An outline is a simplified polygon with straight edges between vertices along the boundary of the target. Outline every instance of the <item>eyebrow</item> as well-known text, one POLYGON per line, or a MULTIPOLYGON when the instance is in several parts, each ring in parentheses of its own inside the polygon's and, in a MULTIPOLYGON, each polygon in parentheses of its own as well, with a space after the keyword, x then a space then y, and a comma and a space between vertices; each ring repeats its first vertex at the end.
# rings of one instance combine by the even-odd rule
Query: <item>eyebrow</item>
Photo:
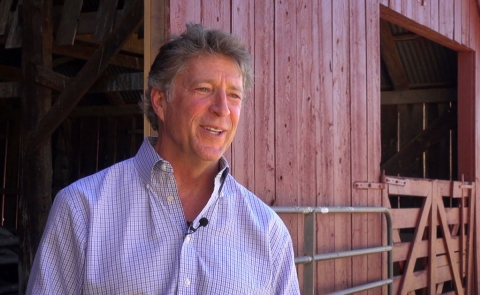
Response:
MULTIPOLYGON (((216 79, 199 79, 197 80, 191 80, 190 86, 197 85, 195 84, 205 83, 214 84, 215 80, 216 79)), ((243 83, 243 79, 242 82, 242 87, 238 87, 238 86, 233 84, 227 83, 228 85, 228 89, 232 89, 232 90, 241 92, 242 93, 244 92, 243 83)))

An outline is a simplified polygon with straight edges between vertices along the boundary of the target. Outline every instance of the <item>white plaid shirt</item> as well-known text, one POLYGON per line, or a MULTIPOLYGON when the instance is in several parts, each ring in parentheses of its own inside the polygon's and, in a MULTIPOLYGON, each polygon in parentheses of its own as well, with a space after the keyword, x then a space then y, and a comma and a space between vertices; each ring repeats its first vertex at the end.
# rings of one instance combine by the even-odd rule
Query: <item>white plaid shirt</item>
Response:
POLYGON ((228 165, 225 159, 221 159, 221 170, 216 177, 214 191, 206 206, 193 223, 194 228, 198 226, 200 218, 205 217, 209 222, 206 227, 201 227, 193 233, 189 233, 184 216, 171 166, 167 161, 162 160, 153 148, 156 138, 146 138, 136 156, 76 182, 62 190, 55 199, 32 269, 26 294, 254 294, 299 294, 299 290, 290 235, 280 218, 263 202, 236 181, 228 172, 228 165))

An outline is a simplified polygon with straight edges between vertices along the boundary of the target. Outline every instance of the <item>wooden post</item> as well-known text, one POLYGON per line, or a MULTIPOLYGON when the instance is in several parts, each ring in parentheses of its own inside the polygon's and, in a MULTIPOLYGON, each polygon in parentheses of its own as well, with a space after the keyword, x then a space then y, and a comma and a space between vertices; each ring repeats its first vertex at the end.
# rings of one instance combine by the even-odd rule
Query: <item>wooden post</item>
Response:
MULTIPOLYGON (((24 79, 23 84, 23 92, 21 96, 22 138, 35 127, 43 116, 49 109, 51 105, 51 90, 35 83, 35 73, 37 65, 51 70, 52 64, 52 0, 24 0, 23 4, 22 17, 23 24, 22 65, 24 79)), ((19 294, 23 294, 28 278, 30 270, 48 215, 52 200, 51 190, 52 180, 52 160, 50 139, 46 139, 36 150, 30 153, 25 152, 27 145, 22 141, 22 157, 21 186, 23 188, 20 200, 20 220, 19 225, 21 253, 20 258, 21 268, 19 282, 19 294)), ((29 144, 37 144, 35 141, 29 144)))
MULTIPOLYGON (((168 30, 169 24, 169 0, 145 0, 144 3, 144 89, 146 90, 148 86, 148 75, 152 64, 161 46, 167 39, 169 34, 168 30)), ((152 129, 147 118, 144 116, 144 136, 150 135, 154 136, 158 133, 152 129)))

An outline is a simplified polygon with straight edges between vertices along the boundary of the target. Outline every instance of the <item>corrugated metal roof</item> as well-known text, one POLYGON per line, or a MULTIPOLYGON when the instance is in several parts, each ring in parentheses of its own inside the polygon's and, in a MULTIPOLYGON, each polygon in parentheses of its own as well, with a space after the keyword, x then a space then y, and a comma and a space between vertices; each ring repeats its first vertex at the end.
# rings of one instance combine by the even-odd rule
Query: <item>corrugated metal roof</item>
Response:
MULTIPOLYGON (((390 28, 395 41, 396 47, 407 77, 409 85, 412 89, 455 86, 457 83, 457 53, 446 47, 420 36, 414 34, 400 27, 390 23, 390 28)), ((382 66, 382 87, 387 88, 391 87, 391 83, 385 70, 382 66)))

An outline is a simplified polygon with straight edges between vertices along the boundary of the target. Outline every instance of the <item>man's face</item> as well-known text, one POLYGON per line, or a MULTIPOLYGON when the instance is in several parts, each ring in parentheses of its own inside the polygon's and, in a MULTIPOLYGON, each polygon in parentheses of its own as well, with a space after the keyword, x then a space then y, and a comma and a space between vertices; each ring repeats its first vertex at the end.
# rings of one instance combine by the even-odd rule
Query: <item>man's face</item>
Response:
POLYGON ((156 108, 156 112, 163 124, 163 129, 161 133, 161 147, 160 154, 167 159, 186 160, 190 163, 197 161, 216 162, 222 156, 233 140, 239 120, 243 96, 243 85, 241 71, 233 60, 224 56, 202 55, 189 61, 179 76, 173 82, 170 101, 165 100, 165 95, 158 92, 152 93, 152 99, 161 96, 160 108, 156 108))

